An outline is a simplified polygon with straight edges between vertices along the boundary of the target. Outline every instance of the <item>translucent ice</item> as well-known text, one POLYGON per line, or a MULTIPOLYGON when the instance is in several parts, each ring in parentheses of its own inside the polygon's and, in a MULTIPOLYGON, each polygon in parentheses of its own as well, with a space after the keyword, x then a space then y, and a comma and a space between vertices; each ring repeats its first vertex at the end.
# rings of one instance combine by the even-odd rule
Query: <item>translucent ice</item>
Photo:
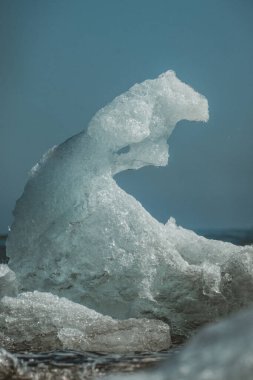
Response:
POLYGON ((121 189, 114 180, 113 175, 127 169, 137 169, 147 165, 166 166, 168 159, 168 139, 178 121, 182 119, 204 121, 208 120, 208 104, 206 99, 178 79, 171 70, 156 78, 135 85, 98 112, 91 121, 86 132, 82 132, 56 147, 52 148, 32 170, 23 195, 18 201, 14 212, 15 218, 8 241, 7 254, 10 258, 10 267, 17 273, 21 291, 41 290, 63 296, 92 308, 99 312, 119 318, 138 317, 160 318, 171 323, 173 335, 186 335, 196 327, 253 301, 253 247, 240 248, 230 244, 205 239, 179 227, 171 220, 165 225, 161 224, 148 213, 136 199, 121 189))
POLYGON ((253 323, 253 309, 241 312, 236 315, 218 323, 205 328, 198 333, 181 352, 177 357, 172 360, 168 360, 166 365, 162 365, 158 370, 151 373, 145 373, 133 376, 112 376, 109 380, 252 380, 253 366, 253 323))
POLYGON ((71 349, 83 351, 116 352, 151 351, 158 351, 166 349, 170 346, 170 330, 168 325, 160 321, 143 319, 132 319, 117 321, 108 316, 104 316, 86 307, 72 302, 64 298, 60 298, 49 293, 43 293, 35 291, 20 294, 16 297, 4 297, 0 302, 0 346, 13 351, 27 350, 32 351, 44 351, 59 349, 71 349))

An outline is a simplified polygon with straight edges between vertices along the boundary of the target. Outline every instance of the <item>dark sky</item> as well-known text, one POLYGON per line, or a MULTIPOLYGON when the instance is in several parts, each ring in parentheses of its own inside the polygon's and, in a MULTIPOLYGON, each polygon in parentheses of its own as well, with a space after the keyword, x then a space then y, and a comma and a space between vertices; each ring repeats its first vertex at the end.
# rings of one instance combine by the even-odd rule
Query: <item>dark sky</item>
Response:
POLYGON ((175 70, 179 78, 188 83, 209 99, 210 119, 208 124, 181 122, 170 139, 170 162, 166 168, 148 168, 122 173, 116 178, 119 184, 138 199, 158 219, 164 222, 173 215, 179 224, 189 228, 244 228, 253 227, 253 45, 253 0, 34 0, 0 0, 0 228, 3 233, 11 222, 11 212, 24 187, 28 171, 48 148, 63 141, 83 129, 96 111, 135 83, 154 77, 169 69, 175 70))

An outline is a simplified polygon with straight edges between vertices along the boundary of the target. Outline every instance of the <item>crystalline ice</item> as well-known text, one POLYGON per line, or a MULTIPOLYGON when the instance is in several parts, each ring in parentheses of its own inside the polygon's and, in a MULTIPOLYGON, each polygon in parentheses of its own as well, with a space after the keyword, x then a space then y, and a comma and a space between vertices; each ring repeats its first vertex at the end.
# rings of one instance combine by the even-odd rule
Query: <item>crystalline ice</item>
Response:
POLYGON ((163 364, 160 368, 152 373, 144 373, 132 376, 111 376, 109 380, 242 380, 252 380, 253 366, 253 359, 252 355, 253 349, 253 309, 241 312, 236 315, 218 323, 202 329, 177 356, 173 356, 173 360, 169 359, 166 365, 163 364))
POLYGON ((194 328, 253 301, 253 247, 244 248, 225 243, 209 240, 176 226, 171 219, 166 225, 161 224, 150 215, 135 198, 123 191, 114 180, 113 175, 127 169, 137 169, 147 165, 166 166, 168 159, 168 139, 178 121, 182 119, 204 121, 208 120, 208 104, 206 99, 178 79, 171 70, 154 79, 137 84, 99 111, 90 122, 87 132, 82 132, 50 150, 32 170, 23 195, 18 201, 14 212, 15 218, 7 244, 7 254, 10 258, 10 266, 16 273, 22 291, 40 290, 66 297, 104 314, 119 318, 139 317, 160 318, 171 323, 173 335, 187 335, 194 328))
POLYGON ((0 346, 13 351, 23 350, 38 351, 60 349, 71 349, 83 351, 116 352, 151 351, 158 351, 166 349, 170 346, 170 330, 168 325, 160 321, 143 319, 132 319, 117 321, 108 316, 102 315, 84 306, 72 302, 64 298, 60 298, 49 293, 43 293, 35 291, 20 294, 16 297, 4 297, 0 302, 0 346))

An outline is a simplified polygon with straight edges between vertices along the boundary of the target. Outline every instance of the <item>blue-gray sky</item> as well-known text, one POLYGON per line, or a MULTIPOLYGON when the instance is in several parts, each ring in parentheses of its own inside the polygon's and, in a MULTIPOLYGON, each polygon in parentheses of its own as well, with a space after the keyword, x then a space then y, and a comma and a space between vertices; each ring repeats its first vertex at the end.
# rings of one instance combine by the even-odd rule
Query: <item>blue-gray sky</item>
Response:
POLYGON ((164 222, 173 215, 179 224, 189 228, 210 228, 253 227, 253 47, 253 0, 31 0, 0 0, 0 223, 0 231, 7 231, 15 201, 21 194, 26 180, 28 171, 48 148, 63 141, 83 129, 96 111, 135 83, 154 77, 169 69, 175 70, 179 78, 188 83, 209 99, 210 121, 206 124, 181 122, 170 139, 170 162, 167 168, 149 168, 121 173, 117 178, 119 184, 138 199, 158 219, 164 222))

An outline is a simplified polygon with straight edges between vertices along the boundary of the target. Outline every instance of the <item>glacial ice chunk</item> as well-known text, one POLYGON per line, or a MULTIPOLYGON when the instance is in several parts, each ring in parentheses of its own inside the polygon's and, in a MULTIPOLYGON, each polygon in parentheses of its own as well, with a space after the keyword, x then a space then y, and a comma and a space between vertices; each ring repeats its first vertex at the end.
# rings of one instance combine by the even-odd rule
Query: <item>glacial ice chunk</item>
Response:
POLYGON ((171 220, 165 225, 153 218, 134 197, 128 194, 118 186, 113 177, 117 173, 127 169, 137 169, 147 165, 164 166, 168 161, 168 139, 178 121, 183 119, 201 121, 208 121, 208 104, 206 99, 176 77, 174 72, 168 71, 156 79, 137 84, 103 108, 93 117, 86 132, 82 132, 50 150, 32 170, 23 194, 17 202, 14 214, 15 218, 7 243, 7 254, 10 258, 9 266, 16 272, 21 292, 37 290, 54 293, 116 318, 143 317, 163 319, 171 325, 173 335, 188 335, 194 328, 253 301, 253 247, 237 247, 231 244, 206 239, 175 225, 171 220))
POLYGON ((120 353, 138 351, 157 351, 168 349, 170 345, 170 329, 168 325, 160 321, 155 320, 141 319, 115 320, 108 316, 102 315, 84 306, 72 302, 64 298, 60 298, 49 293, 43 293, 35 291, 20 294, 16 297, 4 297, 0 302, 0 346, 12 351, 46 351, 60 349, 70 349, 82 351, 115 352, 120 353))

